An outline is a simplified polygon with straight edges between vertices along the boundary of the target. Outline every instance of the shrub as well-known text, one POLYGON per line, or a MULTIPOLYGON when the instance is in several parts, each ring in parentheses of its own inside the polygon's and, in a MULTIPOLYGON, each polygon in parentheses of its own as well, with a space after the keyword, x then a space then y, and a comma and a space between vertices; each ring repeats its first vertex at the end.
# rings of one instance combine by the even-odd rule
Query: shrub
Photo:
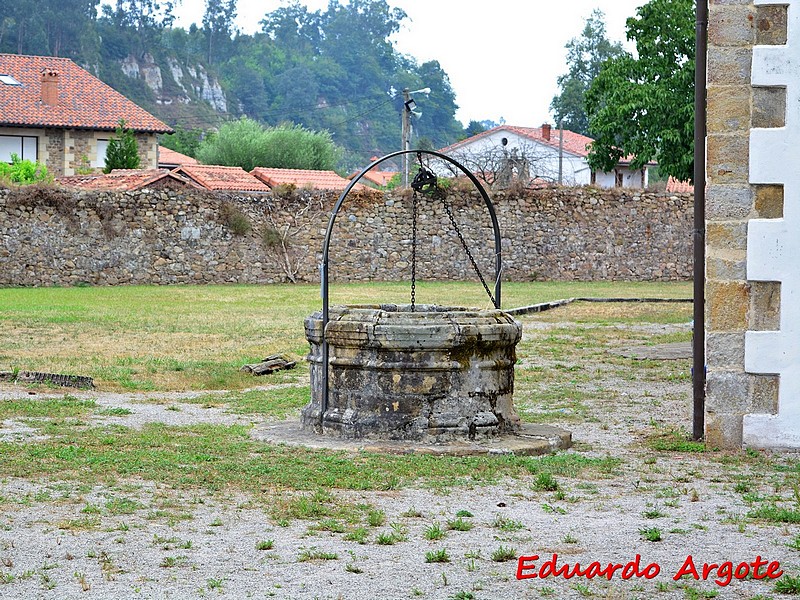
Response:
POLYGON ((277 168, 323 170, 333 170, 341 152, 327 132, 316 132, 295 124, 287 124, 276 127, 266 128, 256 121, 246 118, 223 124, 215 135, 207 137, 201 144, 197 153, 198 158, 202 163, 230 166, 238 166, 249 172, 257 166, 277 168))
POLYGON ((242 211, 232 204, 228 202, 224 202, 220 204, 219 213, 222 224, 234 235, 239 236, 243 236, 250 232, 251 226, 249 219, 242 211))
POLYGON ((10 183, 21 184, 25 185, 40 182, 44 182, 52 180, 45 165, 25 159, 25 160, 20 159, 18 155, 12 153, 11 157, 12 161, 11 164, 0 162, 0 181, 4 180, 10 183))

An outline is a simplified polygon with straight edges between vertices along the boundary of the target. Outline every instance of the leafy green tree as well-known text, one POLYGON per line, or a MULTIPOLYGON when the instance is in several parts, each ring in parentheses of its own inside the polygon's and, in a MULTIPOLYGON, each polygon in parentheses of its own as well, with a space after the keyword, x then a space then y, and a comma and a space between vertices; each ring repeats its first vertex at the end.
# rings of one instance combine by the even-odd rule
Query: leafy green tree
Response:
POLYGON ((480 122, 475 120, 471 120, 468 124, 464 131, 464 137, 465 139, 486 131, 486 127, 480 122))
POLYGON ((619 56, 624 52, 621 44, 610 42, 607 38, 603 12, 596 8, 585 22, 584 28, 580 36, 572 39, 566 44, 568 72, 558 77, 557 81, 560 91, 553 99, 550 106, 556 123, 561 123, 564 128, 585 135, 589 135, 588 119, 585 107, 584 97, 592 82, 599 73, 604 62, 609 59, 619 56))
POLYGON ((141 56, 157 46, 158 40, 163 30, 172 26, 175 18, 173 14, 174 2, 170 0, 117 0, 113 13, 108 5, 103 6, 104 15, 113 14, 113 19, 129 33, 136 46, 136 55, 141 56))
POLYGON ((199 146, 196 157, 201 163, 228 166, 239 166, 248 171, 259 165, 258 157, 264 152, 264 127, 255 120, 243 117, 241 119, 223 124, 217 133, 206 137, 199 146))
POLYGON ((194 128, 188 129, 176 125, 174 134, 163 135, 160 140, 160 145, 191 157, 196 157, 201 141, 203 134, 202 130, 194 128))
POLYGON ((266 128, 252 119, 244 118, 224 124, 216 135, 209 137, 203 141, 198 151, 197 157, 202 163, 229 166, 239 166, 248 171, 259 166, 265 167, 322 170, 332 170, 336 164, 340 152, 328 132, 315 132, 298 125, 287 124, 276 127, 266 128))
POLYGON ((280 126, 266 130, 266 150, 263 157, 264 166, 280 168, 323 170, 331 170, 335 167, 340 151, 333 142, 331 135, 327 132, 315 132, 298 125, 285 124, 280 126))
POLYGON ((121 120, 116 129, 115 134, 109 141, 106 152, 104 173, 109 173, 115 169, 139 169, 140 159, 138 152, 138 144, 134 133, 132 130, 125 127, 125 121, 121 120))
POLYGON ((694 72, 695 64, 694 32, 694 0, 653 0, 637 9, 637 16, 627 20, 627 39, 635 41, 638 59, 627 53, 607 61, 585 96, 591 134, 595 137, 589 158, 590 165, 596 170, 611 170, 622 156, 633 155, 632 168, 639 168, 651 160, 659 162, 659 172, 669 174, 681 180, 692 180, 693 171, 694 72))
POLYGON ((234 31, 234 21, 236 17, 236 6, 237 0, 206 0, 206 9, 203 18, 203 27, 207 40, 207 64, 213 64, 219 52, 227 46, 234 31))

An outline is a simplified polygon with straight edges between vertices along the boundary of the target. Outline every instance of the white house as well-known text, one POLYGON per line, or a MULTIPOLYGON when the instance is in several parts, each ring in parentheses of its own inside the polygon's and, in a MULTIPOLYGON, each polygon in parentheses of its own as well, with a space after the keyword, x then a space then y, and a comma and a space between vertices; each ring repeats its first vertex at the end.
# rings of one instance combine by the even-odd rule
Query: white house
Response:
MULTIPOLYGON (((491 184, 503 184, 514 180, 536 184, 560 183, 567 186, 592 184, 606 188, 616 187, 643 188, 648 185, 648 165, 640 169, 631 169, 629 161, 621 160, 612 172, 593 172, 587 161, 588 149, 593 139, 568 130, 556 129, 546 123, 538 128, 532 128, 501 125, 444 148, 438 151, 453 158, 479 177, 491 184)), ((433 167, 439 176, 453 174, 453 166, 437 162, 433 167)))

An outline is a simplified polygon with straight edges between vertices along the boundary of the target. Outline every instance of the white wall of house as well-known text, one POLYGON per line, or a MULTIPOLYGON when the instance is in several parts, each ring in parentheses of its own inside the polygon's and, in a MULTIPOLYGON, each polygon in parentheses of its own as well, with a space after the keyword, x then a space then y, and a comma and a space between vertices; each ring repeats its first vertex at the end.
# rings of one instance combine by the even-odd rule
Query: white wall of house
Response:
MULTIPOLYGON (((529 167, 529 173, 532 178, 540 178, 554 182, 558 182, 559 164, 559 149, 545 145, 507 131, 498 131, 479 138, 463 146, 452 150, 448 154, 468 168, 473 168, 479 161, 479 156, 499 156, 501 152, 507 155, 527 158, 529 167), (502 144, 505 138, 506 144, 502 144)), ((565 151, 562 155, 562 180, 565 185, 588 185, 591 181, 591 172, 585 160, 580 157, 565 151)), ((447 175, 438 167, 439 175, 447 175)), ((555 129, 554 136, 558 136, 555 129)))
MULTIPOLYGON (((586 158, 566 151, 560 152, 559 148, 544 144, 509 131, 496 131, 481 137, 448 152, 449 156, 462 163, 469 169, 474 170, 480 156, 496 156, 502 152, 509 156, 524 157, 528 159, 530 176, 555 183, 559 182, 559 156, 561 156, 562 185, 573 186, 594 184, 604 188, 620 187, 642 188, 642 172, 625 166, 620 166, 613 172, 599 172, 593 177, 586 158)), ((435 165, 434 170, 441 176, 446 176, 449 170, 440 165, 435 165)), ((554 143, 558 143, 558 129, 552 128, 551 139, 554 143)), ((644 188, 647 184, 647 174, 645 169, 644 178, 644 188)))
POLYGON ((613 172, 597 172, 595 176, 595 184, 600 187, 607 188, 617 187, 632 188, 646 188, 649 182, 648 177, 648 169, 632 169, 627 166, 617 166, 613 172))

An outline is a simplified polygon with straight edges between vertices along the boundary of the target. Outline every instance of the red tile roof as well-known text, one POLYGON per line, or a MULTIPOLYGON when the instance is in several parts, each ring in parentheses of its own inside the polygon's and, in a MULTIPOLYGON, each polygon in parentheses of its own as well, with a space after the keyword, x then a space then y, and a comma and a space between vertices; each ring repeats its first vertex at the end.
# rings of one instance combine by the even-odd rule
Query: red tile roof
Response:
POLYGON ((668 179, 666 186, 666 191, 674 193, 694 193, 694 186, 688 181, 682 181, 678 180, 671 176, 668 179))
MULTIPOLYGON (((340 176, 333 171, 306 170, 296 169, 285 169, 258 167, 251 171, 252 175, 271 187, 284 184, 292 184, 299 188, 307 188, 321 190, 344 190, 351 181, 340 176)), ((358 190, 365 187, 361 184, 356 184, 353 189, 358 190)))
POLYGON ((58 177, 56 182, 66 187, 100 191, 134 191, 150 186, 157 182, 173 181, 183 185, 198 188, 202 187, 189 179, 165 169, 136 170, 132 169, 117 169, 108 174, 99 174, 58 177))
MULTIPOLYGON (((393 177, 399 173, 396 171, 386 171, 370 170, 361 178, 367 180, 378 186, 386 186, 393 177)), ((349 175, 348 179, 353 180, 361 171, 357 171, 349 175)))
POLYGON ((0 83, 0 125, 114 130, 122 118, 127 126, 135 131, 159 133, 173 132, 171 128, 67 58, 0 54, 0 74, 10 75, 22 85, 9 85, 0 83), (57 73, 57 90, 53 90, 53 99, 58 101, 51 105, 43 101, 42 76, 44 72, 57 73))
POLYGON ((216 191, 270 192, 270 188, 255 177, 240 167, 236 167, 205 165, 182 165, 172 172, 187 176, 206 189, 216 191))
POLYGON ((165 168, 172 168, 183 165, 194 165, 198 164, 198 160, 163 146, 159 146, 158 151, 158 165, 165 168))

